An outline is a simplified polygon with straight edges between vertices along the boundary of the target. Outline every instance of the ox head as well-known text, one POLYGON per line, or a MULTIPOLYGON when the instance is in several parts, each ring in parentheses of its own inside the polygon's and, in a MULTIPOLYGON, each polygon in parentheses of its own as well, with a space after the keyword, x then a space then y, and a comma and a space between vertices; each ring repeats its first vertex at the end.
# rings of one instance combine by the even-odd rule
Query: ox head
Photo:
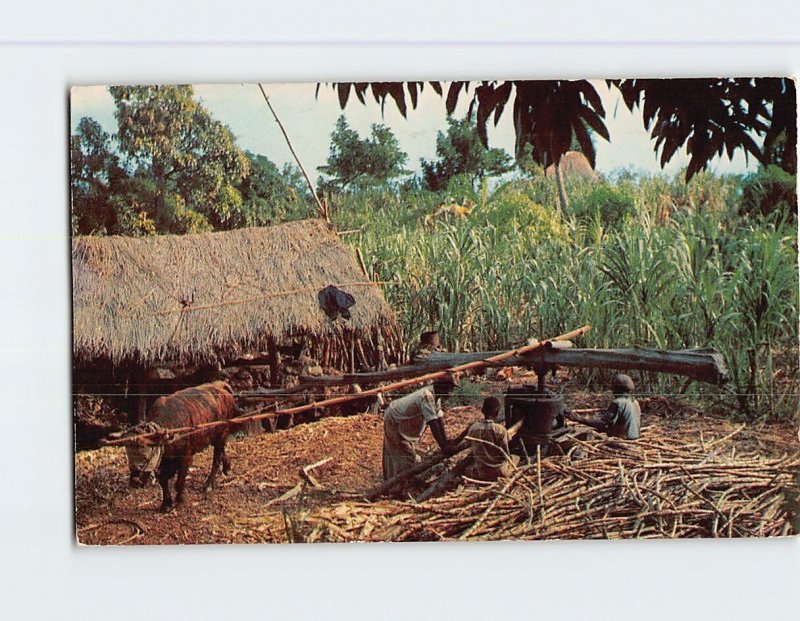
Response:
MULTIPOLYGON (((162 442, 146 442, 146 444, 132 442, 126 445, 126 450, 130 473, 129 484, 131 488, 139 488, 155 481, 155 474, 160 464, 164 449, 162 442)), ((136 436, 143 434, 164 432, 160 426, 152 422, 143 422, 123 432, 111 433, 109 438, 115 440, 136 436)))

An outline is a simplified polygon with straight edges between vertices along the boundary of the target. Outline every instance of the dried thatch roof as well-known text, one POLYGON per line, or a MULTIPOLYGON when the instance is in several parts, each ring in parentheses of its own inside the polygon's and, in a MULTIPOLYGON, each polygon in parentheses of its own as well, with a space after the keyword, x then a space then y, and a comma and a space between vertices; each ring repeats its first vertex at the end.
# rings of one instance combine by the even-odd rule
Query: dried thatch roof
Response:
MULTIPOLYGON (((599 177, 584 154, 576 151, 567 151, 562 157, 560 164, 563 177, 566 179, 585 179, 591 181, 598 181, 599 177)), ((555 169, 552 164, 546 168, 545 173, 546 177, 551 178, 555 178, 555 169)))
POLYGON ((378 285, 370 284, 355 260, 354 254, 322 220, 305 220, 271 227, 182 236, 168 235, 144 238, 112 237, 75 237, 72 246, 74 353, 76 363, 102 359, 118 364, 129 362, 148 364, 176 361, 214 361, 221 356, 229 358, 248 351, 264 350, 271 336, 279 343, 291 335, 304 334, 323 339, 340 337, 346 333, 369 336, 376 329, 397 334, 395 318, 378 285), (331 283, 353 294, 357 300, 350 320, 329 321, 319 306, 317 292, 331 283))

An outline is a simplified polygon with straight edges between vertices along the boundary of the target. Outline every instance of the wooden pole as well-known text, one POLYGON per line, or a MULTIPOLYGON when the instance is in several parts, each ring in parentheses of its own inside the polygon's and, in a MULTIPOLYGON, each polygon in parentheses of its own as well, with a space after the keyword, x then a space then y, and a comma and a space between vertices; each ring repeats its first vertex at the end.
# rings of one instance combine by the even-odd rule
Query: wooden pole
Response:
POLYGON ((328 212, 327 208, 322 204, 304 167, 294 149, 286 131, 276 112, 275 111, 263 86, 259 82, 258 86, 275 120, 282 132, 289 148, 302 173, 304 176, 312 195, 318 206, 318 214, 327 221, 329 221, 328 212))
POLYGON ((270 387, 276 387, 280 385, 282 372, 281 365, 281 356, 280 356, 275 338, 271 337, 268 340, 268 355, 270 370, 270 387))
MULTIPOLYGON (((206 429, 240 423, 249 420, 262 420, 284 415, 292 415, 315 409, 320 409, 379 394, 398 390, 410 386, 445 377, 452 373, 457 373, 484 366, 542 348, 551 340, 570 340, 582 335, 589 331, 591 327, 587 325, 545 341, 537 342, 512 350, 500 353, 484 360, 474 361, 447 369, 425 374, 418 377, 397 382, 358 393, 336 397, 318 402, 269 413, 241 416, 223 421, 217 421, 195 426, 190 426, 166 430, 167 434, 171 437, 178 435, 183 437, 206 429)), ((163 437, 163 433, 155 432, 102 442, 104 446, 135 443, 140 440, 152 438, 163 437)))

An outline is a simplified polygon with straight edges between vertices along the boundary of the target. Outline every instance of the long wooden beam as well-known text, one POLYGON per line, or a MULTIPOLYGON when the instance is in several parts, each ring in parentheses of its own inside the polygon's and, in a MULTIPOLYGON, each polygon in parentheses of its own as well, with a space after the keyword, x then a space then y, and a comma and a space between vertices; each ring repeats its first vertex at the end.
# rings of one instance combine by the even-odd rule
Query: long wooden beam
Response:
MULTIPOLYGON (((544 347, 527 354, 522 354, 491 362, 486 366, 519 366, 532 368, 567 367, 599 368, 618 370, 637 370, 680 375, 699 381, 716 385, 724 383, 728 380, 728 371, 723 356, 714 350, 706 349, 671 351, 639 348, 631 349, 553 349, 544 347)), ((409 377, 493 357, 501 352, 454 353, 432 352, 424 362, 399 367, 380 372, 355 373, 338 376, 301 376, 301 383, 310 386, 330 386, 354 384, 367 385, 409 377)))

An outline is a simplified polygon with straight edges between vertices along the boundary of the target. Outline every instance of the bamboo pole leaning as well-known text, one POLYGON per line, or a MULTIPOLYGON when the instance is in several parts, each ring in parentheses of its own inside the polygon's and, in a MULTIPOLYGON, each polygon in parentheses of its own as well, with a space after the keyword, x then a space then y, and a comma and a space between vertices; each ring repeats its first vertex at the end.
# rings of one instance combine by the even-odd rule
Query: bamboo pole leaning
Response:
POLYGON ((329 222, 329 216, 327 207, 321 202, 307 172, 295 150, 284 127, 271 103, 263 85, 259 83, 258 86, 267 104, 286 141, 289 148, 305 179, 318 208, 318 214, 327 222, 329 222))
POLYGON ((571 340, 584 334, 590 330, 592 326, 587 325, 547 340, 539 341, 483 359, 459 365, 451 368, 428 373, 417 377, 404 380, 352 394, 335 397, 317 402, 267 413, 248 414, 221 421, 217 421, 194 426, 189 426, 165 430, 164 432, 151 432, 114 440, 106 440, 101 443, 105 446, 111 446, 125 444, 153 444, 164 440, 165 432, 168 439, 183 437, 205 430, 257 420, 264 420, 284 415, 292 415, 345 403, 427 382, 445 377, 451 374, 487 366, 513 356, 524 354, 541 348, 551 341, 571 340))

